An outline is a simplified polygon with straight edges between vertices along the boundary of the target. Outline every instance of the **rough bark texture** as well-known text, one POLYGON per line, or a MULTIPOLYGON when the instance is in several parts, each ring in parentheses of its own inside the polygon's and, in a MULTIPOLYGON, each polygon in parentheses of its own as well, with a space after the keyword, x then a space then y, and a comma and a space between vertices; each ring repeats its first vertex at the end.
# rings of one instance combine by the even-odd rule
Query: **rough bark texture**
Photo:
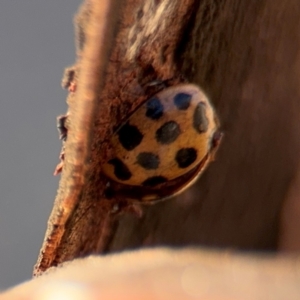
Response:
MULTIPOLYGON (((98 74, 106 74, 104 87, 94 106, 95 111, 88 116, 89 126, 76 125, 87 120, 78 113, 71 116, 71 130, 66 147, 66 165, 46 239, 36 269, 38 273, 57 263, 79 256, 97 252, 121 250, 146 245, 208 245, 249 249, 276 249, 279 235, 280 213, 284 201, 289 204, 290 195, 297 195, 297 186, 294 181, 299 169, 298 160, 300 148, 299 135, 300 87, 298 80, 300 74, 299 45, 300 6, 297 0, 256 0, 252 1, 230 0, 215 1, 211 0, 171 0, 157 1, 128 0, 118 2, 122 10, 117 24, 105 18, 106 25, 113 33, 113 39, 104 41, 110 43, 112 49, 108 65, 98 74), (113 211, 118 203, 103 198, 104 181, 101 175, 101 164, 110 154, 108 139, 114 127, 148 97, 143 86, 152 80, 175 78, 175 83, 181 76, 203 88, 212 100, 220 117, 225 137, 218 153, 216 162, 212 164, 194 187, 175 199, 145 207, 141 218, 128 214, 117 216, 113 211), (77 142, 83 139, 88 136, 80 159, 77 142), (80 183, 74 181, 74 169, 77 165, 80 179, 80 183), (70 200, 69 194, 75 189, 77 194, 70 200), (81 136, 75 131, 76 126, 80 127, 81 136), (55 238, 55 230, 59 230, 59 238, 55 238), (64 211, 66 206, 69 210, 67 217, 64 211), (83 168, 86 160, 88 166, 83 168)), ((76 103, 69 106, 76 111, 80 96, 76 97, 76 103)), ((284 237, 282 241, 283 248, 286 242, 284 237)), ((81 87, 80 74, 78 83, 81 87)), ((288 215, 288 208, 284 216, 288 215)))
POLYGON ((80 17, 78 57, 76 78, 76 93, 69 96, 68 101, 69 106, 68 119, 69 127, 68 137, 65 147, 64 171, 52 212, 49 219, 47 231, 39 257, 34 269, 35 276, 50 267, 59 263, 90 252, 96 252, 109 235, 110 224, 114 222, 109 213, 114 203, 109 203, 103 199, 100 206, 98 200, 103 192, 105 186, 102 182, 102 189, 98 189, 98 183, 101 187, 101 178, 93 176, 97 170, 97 160, 93 161, 91 150, 91 141, 93 134, 93 129, 96 112, 100 108, 105 116, 110 106, 104 101, 98 106, 99 94, 104 85, 104 76, 112 43, 115 37, 114 29, 118 18, 119 1, 103 1, 87 0, 81 10, 80 17), (90 233, 94 231, 98 238, 94 239, 90 233), (90 185, 95 182, 91 178, 97 179, 97 184, 90 185), (84 32, 80 31, 84 26, 84 32), (84 201, 86 197, 89 201, 84 201))

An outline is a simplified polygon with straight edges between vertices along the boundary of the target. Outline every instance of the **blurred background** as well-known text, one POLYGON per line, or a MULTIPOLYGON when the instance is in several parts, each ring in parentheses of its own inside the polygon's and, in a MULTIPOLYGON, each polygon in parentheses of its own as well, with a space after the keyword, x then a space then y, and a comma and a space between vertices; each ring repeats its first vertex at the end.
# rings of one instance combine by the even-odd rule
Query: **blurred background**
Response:
POLYGON ((73 17, 81 1, 79 0, 65 1, 53 0, 49 1, 43 0, 18 1, 2 0, 0 8, 0 119, 0 239, 0 289, 6 288, 29 278, 41 247, 46 227, 47 220, 50 213, 58 184, 59 178, 52 175, 54 169, 57 163, 61 145, 56 128, 56 116, 65 112, 67 107, 65 101, 67 93, 61 88, 60 83, 64 68, 72 64, 75 60, 73 17))

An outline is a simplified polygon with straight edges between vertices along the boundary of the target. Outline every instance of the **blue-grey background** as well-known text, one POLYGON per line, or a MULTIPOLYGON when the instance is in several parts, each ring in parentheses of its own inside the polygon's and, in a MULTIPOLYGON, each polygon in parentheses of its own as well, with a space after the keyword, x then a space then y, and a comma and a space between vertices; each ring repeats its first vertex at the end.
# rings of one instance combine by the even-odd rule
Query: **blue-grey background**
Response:
POLYGON ((8 287, 30 278, 45 232, 47 220, 50 213, 58 184, 59 177, 51 176, 57 163, 60 149, 60 143, 56 129, 56 116, 66 111, 66 92, 59 86, 64 67, 73 64, 75 57, 73 17, 81 1, 77 0, 1 0, 0 5, 0 289, 8 287))

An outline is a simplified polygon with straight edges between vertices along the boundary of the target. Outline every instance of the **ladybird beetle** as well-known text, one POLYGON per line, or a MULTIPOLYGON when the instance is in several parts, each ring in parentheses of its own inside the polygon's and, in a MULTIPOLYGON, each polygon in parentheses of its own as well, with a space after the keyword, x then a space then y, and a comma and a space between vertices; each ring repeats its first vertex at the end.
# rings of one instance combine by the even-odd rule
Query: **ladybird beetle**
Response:
POLYGON ((164 199, 179 193, 192 184, 209 164, 220 142, 222 135, 219 130, 219 123, 213 107, 206 96, 198 86, 191 84, 179 84, 162 90, 139 106, 124 123, 116 129, 111 138, 111 145, 113 152, 113 157, 103 165, 103 173, 112 180, 112 189, 119 192, 121 196, 144 202, 150 202, 155 200, 164 199))

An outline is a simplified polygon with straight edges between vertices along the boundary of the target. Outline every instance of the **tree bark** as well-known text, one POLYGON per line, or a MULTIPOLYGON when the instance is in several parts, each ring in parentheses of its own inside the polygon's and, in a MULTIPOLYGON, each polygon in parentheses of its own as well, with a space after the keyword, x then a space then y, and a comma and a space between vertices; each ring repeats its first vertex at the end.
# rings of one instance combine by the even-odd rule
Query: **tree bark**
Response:
POLYGON ((48 230, 35 273, 38 273, 61 262, 92 253, 102 253, 150 245, 204 245, 252 250, 276 250, 279 242, 282 249, 299 250, 299 238, 295 241, 299 229, 297 196, 299 192, 299 166, 300 90, 298 79, 300 74, 299 45, 300 5, 297 0, 256 0, 252 1, 230 0, 215 1, 211 0, 166 0, 162 1, 146 0, 109 1, 122 12, 118 15, 108 10, 101 20, 97 19, 96 8, 100 2, 94 0, 87 18, 86 44, 80 50, 78 86, 74 100, 70 101, 70 127, 66 148, 66 159, 59 191, 49 223, 48 230), (216 160, 194 186, 175 199, 144 207, 142 217, 138 218, 133 214, 116 214, 114 209, 122 209, 117 199, 107 200, 104 193, 105 182, 101 173, 101 165, 110 155, 109 137, 114 128, 140 104, 148 98, 143 86, 152 80, 163 80, 175 77, 175 83, 183 78, 202 87, 212 101, 221 120, 221 127, 225 135, 216 160), (93 43, 100 43, 98 64, 93 73, 89 73, 93 65, 85 63, 89 49, 93 43), (87 112, 84 102, 86 90, 92 94, 92 104, 87 112), (98 26, 102 27, 102 39, 97 39, 90 34, 98 26), (289 215, 293 215, 293 223, 289 222, 289 215), (109 56, 108 64, 102 63, 109 56), (88 76, 94 80, 90 85, 88 76))

